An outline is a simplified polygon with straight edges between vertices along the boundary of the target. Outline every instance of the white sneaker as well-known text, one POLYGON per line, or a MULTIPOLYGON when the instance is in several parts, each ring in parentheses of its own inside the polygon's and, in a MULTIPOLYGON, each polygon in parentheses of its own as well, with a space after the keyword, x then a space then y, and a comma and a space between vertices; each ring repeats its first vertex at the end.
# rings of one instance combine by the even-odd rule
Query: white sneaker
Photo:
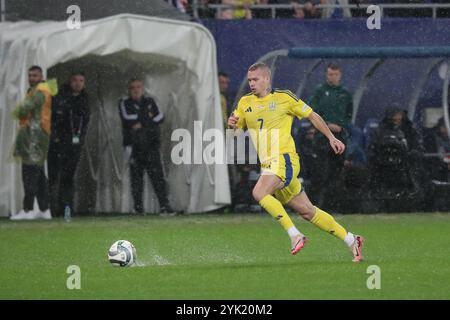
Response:
POLYGON ((40 219, 51 220, 52 218, 51 214, 50 209, 47 209, 47 210, 43 212, 41 211, 36 212, 36 218, 40 219))
POLYGON ((32 220, 36 219, 36 212, 32 211, 27 211, 21 210, 19 213, 14 215, 10 217, 10 220, 16 221, 17 220, 32 220))
POLYGON ((164 216, 166 217, 171 216, 175 216, 177 213, 169 206, 162 206, 160 212, 160 216, 164 216))
POLYGON ((24 220, 27 213, 22 209, 21 211, 20 211, 16 214, 10 216, 10 220, 24 220))
POLYGON ((30 211, 25 213, 25 218, 24 216, 23 220, 35 220, 39 218, 39 212, 37 211, 31 210, 33 211, 30 211))

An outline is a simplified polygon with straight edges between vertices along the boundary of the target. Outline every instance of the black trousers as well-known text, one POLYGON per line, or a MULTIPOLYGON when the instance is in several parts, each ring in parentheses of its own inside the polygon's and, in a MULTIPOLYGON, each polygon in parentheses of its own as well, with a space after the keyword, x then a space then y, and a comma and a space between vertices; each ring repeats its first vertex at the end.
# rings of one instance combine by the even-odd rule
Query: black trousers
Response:
MULTIPOLYGON (((333 207, 339 192, 342 188, 342 172, 343 172, 345 156, 335 154, 330 145, 328 139, 319 133, 315 138, 316 139, 315 152, 318 156, 314 164, 313 171, 311 175, 311 194, 309 195, 318 206, 333 207), (326 200, 328 203, 324 204, 326 200)), ((346 143, 346 136, 340 133, 334 133, 335 137, 345 143, 346 143)))
POLYGON ((64 211, 65 206, 69 206, 73 212, 73 199, 75 190, 74 179, 77 166, 80 158, 81 150, 81 146, 67 145, 60 143, 51 143, 49 150, 47 163, 48 163, 50 197, 50 204, 52 212, 56 216, 62 216, 64 211))
POLYGON ((144 177, 144 173, 147 172, 156 194, 161 208, 168 205, 166 182, 165 183, 159 149, 155 149, 145 154, 136 155, 133 149, 133 151, 130 163, 131 190, 134 203, 134 208, 136 212, 143 213, 143 199, 144 177))
POLYGON ((22 164, 22 178, 24 189, 25 195, 23 201, 23 210, 28 211, 33 210, 34 204, 34 199, 37 198, 38 203, 40 211, 45 211, 49 208, 48 195, 48 188, 47 179, 45 175, 44 166, 22 164))

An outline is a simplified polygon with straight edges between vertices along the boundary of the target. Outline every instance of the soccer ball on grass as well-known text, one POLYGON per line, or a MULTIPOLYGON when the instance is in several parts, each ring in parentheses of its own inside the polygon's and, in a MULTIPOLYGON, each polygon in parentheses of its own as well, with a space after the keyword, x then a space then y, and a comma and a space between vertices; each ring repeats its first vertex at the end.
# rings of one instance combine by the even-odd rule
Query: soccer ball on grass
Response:
POLYGON ((130 241, 124 240, 119 240, 114 242, 108 251, 108 259, 111 264, 115 266, 125 267, 130 266, 136 262, 136 250, 134 246, 130 241))

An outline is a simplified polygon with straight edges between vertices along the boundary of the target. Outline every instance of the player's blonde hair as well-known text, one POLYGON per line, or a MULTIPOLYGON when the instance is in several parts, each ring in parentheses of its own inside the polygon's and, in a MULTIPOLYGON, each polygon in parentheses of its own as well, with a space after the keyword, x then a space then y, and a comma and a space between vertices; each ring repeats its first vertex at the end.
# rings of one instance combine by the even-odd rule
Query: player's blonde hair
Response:
POLYGON ((262 62, 256 62, 249 67, 248 71, 254 71, 259 69, 264 71, 267 72, 268 75, 271 79, 271 72, 270 67, 266 64, 262 62))

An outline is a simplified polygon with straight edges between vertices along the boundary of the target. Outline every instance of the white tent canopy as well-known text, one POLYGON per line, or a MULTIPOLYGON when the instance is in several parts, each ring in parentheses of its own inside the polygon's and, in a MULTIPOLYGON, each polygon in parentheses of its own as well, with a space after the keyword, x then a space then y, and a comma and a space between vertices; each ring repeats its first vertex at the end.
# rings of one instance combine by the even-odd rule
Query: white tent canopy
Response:
MULTIPOLYGON (((123 159, 122 137, 118 109, 118 99, 126 93, 126 83, 130 78, 137 77, 145 80, 146 93, 155 98, 166 117, 161 129, 163 165, 169 189, 169 199, 175 209, 190 212, 202 212, 216 209, 230 202, 230 190, 226 165, 215 164, 175 165, 170 159, 171 149, 178 142, 170 142, 173 129, 186 128, 192 133, 195 121, 202 121, 204 131, 210 128, 223 128, 217 78, 215 41, 204 26, 193 23, 127 14, 82 23, 81 29, 69 30, 64 22, 35 22, 0 23, 0 216, 6 216, 22 208, 23 189, 19 164, 12 160, 11 151, 17 129, 17 123, 11 119, 11 110, 25 95, 28 87, 27 70, 32 65, 40 65, 46 72, 47 78, 57 78, 59 83, 66 80, 71 71, 82 70, 86 74, 87 88, 90 100, 91 118, 85 146, 76 175, 76 208, 80 211, 111 212, 131 212, 132 206, 129 185, 128 167, 123 159)), ((158 202, 150 184, 146 183, 144 194, 144 205, 147 212, 158 211, 158 202)))

